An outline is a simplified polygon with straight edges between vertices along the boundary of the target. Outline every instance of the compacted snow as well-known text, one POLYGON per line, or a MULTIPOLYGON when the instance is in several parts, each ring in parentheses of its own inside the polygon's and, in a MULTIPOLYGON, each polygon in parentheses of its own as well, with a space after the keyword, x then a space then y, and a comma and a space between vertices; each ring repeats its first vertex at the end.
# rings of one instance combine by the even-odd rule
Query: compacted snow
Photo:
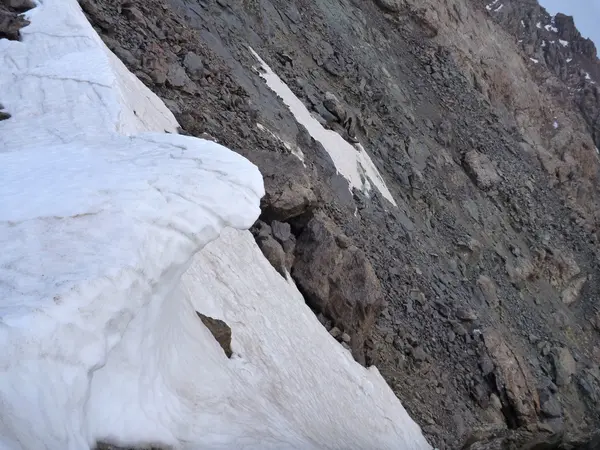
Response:
POLYGON ((265 260, 247 229, 258 216, 263 187, 258 169, 240 156, 212 142, 176 135, 177 122, 161 101, 145 87, 108 51, 86 20, 75 0, 46 0, 27 14, 33 24, 22 30, 23 42, 0 40, 0 88, 4 105, 13 118, 0 122, 0 247, 0 450, 79 450, 92 448, 99 439, 121 445, 153 445, 183 449, 429 449, 427 442, 375 368, 361 368, 317 321, 293 283, 281 277, 265 260), (233 356, 229 359, 195 312, 225 321, 231 327, 233 356))

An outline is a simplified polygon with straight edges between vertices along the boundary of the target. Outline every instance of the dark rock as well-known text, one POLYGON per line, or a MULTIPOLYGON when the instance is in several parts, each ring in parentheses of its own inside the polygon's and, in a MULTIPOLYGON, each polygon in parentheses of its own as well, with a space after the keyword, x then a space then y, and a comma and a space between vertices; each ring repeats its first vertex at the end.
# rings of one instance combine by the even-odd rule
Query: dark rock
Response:
POLYGON ((13 13, 0 10, 0 39, 16 40, 20 40, 20 32, 19 30, 30 23, 23 17, 13 13))
POLYGON ((22 13, 34 8, 36 6, 34 2, 31 0, 7 0, 8 6, 10 8, 14 11, 18 13, 22 13))
POLYGON ((363 346, 364 340, 375 322, 375 318, 380 310, 383 298, 380 284, 371 265, 362 251, 353 245, 346 248, 340 247, 336 238, 341 234, 335 225, 323 215, 317 214, 306 226, 297 240, 296 257, 292 271, 294 278, 309 305, 318 311, 322 312, 351 333, 354 352, 363 346))
POLYGON ((399 12, 401 7, 401 1, 399 0, 374 0, 377 5, 381 8, 386 11, 393 12, 399 12))
POLYGON ((257 242, 264 255, 274 268, 285 278, 287 269, 287 258, 281 245, 271 236, 257 238, 257 242))
POLYGON ((474 312, 474 311, 468 308, 462 307, 457 309, 455 313, 457 318, 462 321, 469 322, 471 322, 477 320, 477 316, 474 312))
POLYGON ((0 121, 6 120, 10 118, 11 116, 11 115, 3 111, 0 111, 0 121))
POLYGON ((197 314, 204 324, 208 329, 220 345, 228 358, 231 358, 232 354, 231 345, 231 335, 232 337, 231 329, 224 321, 206 316, 198 312, 197 314))

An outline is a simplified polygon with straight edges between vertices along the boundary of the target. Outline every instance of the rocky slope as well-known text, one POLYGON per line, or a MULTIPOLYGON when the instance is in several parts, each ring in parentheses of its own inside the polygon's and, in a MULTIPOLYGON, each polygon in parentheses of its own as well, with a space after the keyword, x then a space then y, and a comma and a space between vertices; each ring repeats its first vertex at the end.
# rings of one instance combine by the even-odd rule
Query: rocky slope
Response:
POLYGON ((580 38, 569 19, 559 15, 553 20, 534 2, 513 0, 491 4, 474 0, 339 0, 290 2, 281 0, 80 0, 81 6, 107 44, 142 81, 162 97, 177 117, 185 133, 217 140, 257 163, 265 178, 267 193, 263 201, 263 213, 253 230, 263 252, 282 274, 289 272, 322 322, 362 364, 376 364, 403 403, 437 448, 518 448, 539 441, 560 449, 575 443, 569 436, 594 430, 600 422, 597 413, 600 390, 600 319, 594 302, 599 292, 597 233, 597 91, 593 82, 598 73, 594 46, 580 38), (370 155, 395 200, 395 206, 375 189, 365 192, 349 188, 326 151, 263 80, 259 62, 250 49, 260 56, 325 127, 338 131, 350 144, 360 143, 370 155))

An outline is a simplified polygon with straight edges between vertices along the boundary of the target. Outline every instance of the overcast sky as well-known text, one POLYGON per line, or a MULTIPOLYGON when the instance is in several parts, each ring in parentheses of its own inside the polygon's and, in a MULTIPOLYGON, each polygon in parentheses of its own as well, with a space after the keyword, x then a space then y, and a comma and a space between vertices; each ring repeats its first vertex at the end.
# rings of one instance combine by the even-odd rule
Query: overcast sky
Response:
POLYGON ((582 35, 593 40, 597 48, 600 48, 600 0, 539 0, 540 4, 547 9, 550 14, 554 15, 559 12, 573 16, 576 26, 582 35))

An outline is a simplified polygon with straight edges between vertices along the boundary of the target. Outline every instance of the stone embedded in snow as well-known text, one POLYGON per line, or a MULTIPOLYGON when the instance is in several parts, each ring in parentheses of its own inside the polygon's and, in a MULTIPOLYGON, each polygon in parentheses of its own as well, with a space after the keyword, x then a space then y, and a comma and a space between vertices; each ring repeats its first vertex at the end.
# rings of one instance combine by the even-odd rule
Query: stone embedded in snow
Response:
POLYGON ((290 110, 298 122, 305 127, 313 138, 321 143, 331 158, 337 171, 349 181, 350 188, 354 187, 366 193, 370 191, 372 183, 386 199, 395 206, 398 206, 375 165, 363 147, 359 144, 353 146, 335 132, 324 128, 310 113, 303 103, 260 57, 254 50, 250 48, 251 52, 259 62, 263 71, 261 75, 269 87, 280 97, 290 110))
POLYGON ((200 318, 202 322, 211 333, 222 348, 227 357, 231 358, 232 354, 231 345, 231 328, 222 320, 213 318, 197 312, 198 317, 200 318))
POLYGON ((468 174, 472 177, 479 188, 483 190, 489 190, 501 181, 501 179, 493 164, 487 155, 480 153, 475 150, 470 150, 464 157, 463 163, 468 174))
POLYGON ((326 333, 292 282, 278 275, 261 253, 249 232, 230 228, 248 228, 260 214, 259 201, 264 192, 259 170, 240 156, 215 143, 175 134, 178 124, 163 103, 140 83, 101 42, 75 0, 46 0, 26 15, 32 24, 22 30, 23 42, 0 40, 0 91, 13 119, 0 122, 0 244, 0 311, 0 366, 0 448, 14 450, 82 450, 94 448, 98 440, 129 447, 152 445, 185 450, 246 448, 267 449, 367 448, 429 450, 430 446, 375 368, 363 369, 326 333), (227 358, 230 326, 231 359, 227 358), (212 319, 203 323, 196 313, 212 319))
POLYGON ((362 350, 362 346, 380 310, 383 298, 380 284, 370 263, 363 252, 351 243, 329 219, 318 213, 306 226, 297 241, 296 257, 291 274, 305 295, 308 303, 315 309, 333 320, 334 324, 353 334, 352 341, 356 351, 362 350))

